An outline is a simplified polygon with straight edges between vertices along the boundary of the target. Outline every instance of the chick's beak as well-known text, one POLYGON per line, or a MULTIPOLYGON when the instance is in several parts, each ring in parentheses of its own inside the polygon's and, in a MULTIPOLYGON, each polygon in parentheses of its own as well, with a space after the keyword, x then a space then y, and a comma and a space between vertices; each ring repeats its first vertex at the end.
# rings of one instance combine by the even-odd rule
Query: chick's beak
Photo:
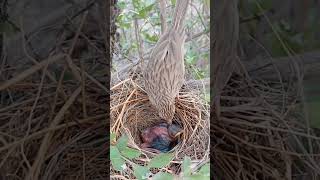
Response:
POLYGON ((175 139, 181 134, 182 134, 183 131, 184 130, 177 125, 173 124, 172 125, 168 125, 168 132, 171 137, 175 139))
POLYGON ((182 131, 178 132, 178 133, 174 135, 174 139, 178 138, 182 133, 182 131))

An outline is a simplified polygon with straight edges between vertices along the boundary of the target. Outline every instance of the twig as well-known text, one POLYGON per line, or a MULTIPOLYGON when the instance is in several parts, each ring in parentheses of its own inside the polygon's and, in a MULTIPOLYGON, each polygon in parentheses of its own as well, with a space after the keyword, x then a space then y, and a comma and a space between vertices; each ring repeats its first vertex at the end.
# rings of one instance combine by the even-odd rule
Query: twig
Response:
MULTIPOLYGON (((29 39, 26 43, 26 37, 22 21, 22 17, 21 16, 20 23, 21 28, 22 40, 23 50, 28 59, 30 60, 35 64, 39 64, 39 62, 31 56, 28 52, 27 47, 26 49, 26 44, 29 43, 29 39)), ((51 81, 56 83, 57 82, 53 75, 48 71, 45 71, 46 75, 48 76, 51 81)), ((63 92, 58 92, 61 94, 62 98, 66 99, 67 97, 65 93, 63 92)))
POLYGON ((139 27, 138 20, 136 17, 134 20, 135 29, 135 33, 136 39, 138 43, 138 51, 140 60, 139 61, 142 68, 143 63, 144 65, 143 53, 144 55, 143 48, 143 42, 141 40, 139 27))
POLYGON ((77 70, 73 62, 71 57, 75 46, 77 42, 81 31, 86 18, 88 13, 88 11, 85 11, 85 12, 81 20, 81 22, 79 28, 77 30, 76 35, 75 35, 73 40, 72 43, 71 47, 68 52, 68 55, 66 59, 69 67, 71 69, 72 73, 79 82, 81 82, 81 76, 79 72, 77 70))
POLYGON ((122 108, 121 112, 116 121, 114 125, 111 129, 111 132, 118 132, 120 125, 121 123, 122 125, 122 118, 124 113, 127 106, 128 101, 130 100, 134 93, 135 93, 136 89, 134 89, 126 100, 125 103, 122 108), (115 129, 116 128, 118 129, 115 129))
MULTIPOLYGON (((1 152, 8 149, 18 145, 24 142, 32 139, 36 137, 41 136, 41 135, 52 131, 56 131, 63 128, 70 127, 77 125, 78 125, 78 122, 70 122, 66 123, 45 129, 43 129, 19 140, 12 142, 14 143, 7 144, 7 145, 0 148, 0 152, 1 152)), ((95 115, 97 116, 87 118, 79 121, 81 124, 91 122, 89 121, 93 121, 97 119, 101 119, 106 117, 108 115, 106 114, 103 114, 99 115, 95 115)))
POLYGON ((84 118, 87 118, 88 114, 87 116, 87 110, 86 106, 87 106, 86 102, 86 98, 85 87, 86 78, 84 74, 84 66, 82 60, 80 64, 81 66, 81 76, 82 82, 81 80, 82 84, 81 82, 82 92, 82 99, 83 101, 82 106, 83 114, 84 118))
MULTIPOLYGON (((42 164, 50 144, 49 144, 53 134, 52 132, 48 132, 44 138, 43 139, 41 144, 36 158, 27 176, 26 177, 27 180, 36 180, 39 178, 39 174, 41 169, 41 166, 42 164)), ((53 120, 50 125, 50 128, 54 127, 58 124, 60 123, 63 118, 64 115, 69 108, 73 103, 78 95, 80 94, 81 90, 81 86, 75 90, 68 100, 60 110, 57 114, 53 120)))
POLYGON ((159 0, 160 17, 161 23, 161 29, 162 33, 166 31, 167 30, 167 26, 166 13, 166 0, 159 0))
POLYGON ((39 98, 41 94, 44 81, 45 75, 47 71, 48 64, 48 61, 46 61, 47 63, 46 63, 44 68, 43 71, 39 87, 38 88, 38 89, 35 100, 31 109, 31 111, 28 118, 28 128, 26 132, 26 136, 29 135, 31 128, 31 119, 33 118, 33 114, 38 102, 39 98))
POLYGON ((61 59, 66 56, 63 54, 59 54, 52 57, 47 58, 49 59, 44 60, 28 69, 24 71, 18 75, 5 82, 1 84, 0 85, 0 91, 1 91, 20 81, 21 81, 29 76, 33 74, 47 65, 45 64, 50 64, 55 62, 61 59))

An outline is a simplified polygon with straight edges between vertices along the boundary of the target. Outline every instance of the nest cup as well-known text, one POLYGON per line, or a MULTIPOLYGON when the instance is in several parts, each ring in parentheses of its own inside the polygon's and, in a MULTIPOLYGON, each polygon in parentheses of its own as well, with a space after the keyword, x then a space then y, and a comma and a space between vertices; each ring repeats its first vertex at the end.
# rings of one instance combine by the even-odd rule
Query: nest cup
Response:
MULTIPOLYGON (((140 78, 133 79, 129 77, 128 79, 112 84, 111 105, 111 131, 115 133, 118 136, 125 132, 132 141, 128 143, 134 148, 140 149, 141 141, 141 132, 147 128, 164 121, 158 116, 157 110, 150 103, 147 95, 143 89, 143 84, 140 78)), ((176 160, 182 160, 185 155, 189 156, 194 160, 200 160, 205 158, 209 158, 209 109, 208 105, 204 104, 194 90, 193 91, 183 88, 176 100, 176 113, 173 122, 180 125, 183 129, 183 133, 180 137, 179 144, 174 148, 171 151, 175 152, 176 156, 176 160)))

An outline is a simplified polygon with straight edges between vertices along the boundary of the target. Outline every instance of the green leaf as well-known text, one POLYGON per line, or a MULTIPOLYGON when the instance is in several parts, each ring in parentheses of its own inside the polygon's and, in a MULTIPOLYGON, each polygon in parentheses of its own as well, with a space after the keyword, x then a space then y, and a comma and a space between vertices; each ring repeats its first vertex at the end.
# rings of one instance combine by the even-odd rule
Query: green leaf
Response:
POLYGON ((191 174, 191 160, 189 156, 185 156, 183 162, 182 167, 183 175, 186 176, 190 176, 191 174))
POLYGON ((176 0, 171 0, 171 3, 174 7, 176 4, 176 0))
POLYGON ((150 161, 148 166, 151 168, 162 168, 166 166, 168 164, 169 164, 173 157, 173 154, 171 153, 162 153, 152 159, 150 160, 152 161, 150 161))
POLYGON ((118 140, 116 145, 119 150, 122 151, 127 147, 128 139, 127 135, 123 134, 118 140))
POLYGON ((120 171, 122 171, 125 164, 125 160, 122 158, 120 153, 116 146, 110 146, 110 157, 111 163, 114 169, 120 171))
POLYGON ((158 40, 158 36, 156 35, 151 35, 147 33, 143 33, 143 34, 147 40, 153 43, 156 43, 158 40))
POLYGON ((145 7, 141 9, 138 13, 138 17, 142 19, 146 18, 153 8, 154 4, 152 4, 150 5, 145 7))
POLYGON ((187 64, 194 65, 192 64, 196 64, 195 63, 196 56, 189 56, 187 55, 185 59, 186 59, 187 64))
POLYGON ((132 0, 133 7, 136 9, 140 9, 139 8, 141 5, 139 0, 132 0))
POLYGON ((128 158, 129 159, 133 159, 139 157, 141 154, 142 153, 138 150, 127 147, 125 149, 121 151, 121 153, 123 156, 128 158))
POLYGON ((125 9, 126 5, 126 2, 122 1, 118 1, 120 2, 116 2, 118 3, 115 5, 121 9, 125 9))
POLYGON ((148 177, 148 175, 150 172, 148 168, 144 166, 139 166, 141 165, 134 164, 133 167, 133 171, 134 171, 133 173, 137 179, 141 180, 149 178, 148 177))
POLYGON ((204 165, 203 165, 199 171, 198 174, 205 176, 211 177, 210 176, 210 164, 208 163, 204 165))
POLYGON ((131 27, 132 22, 129 18, 128 20, 129 15, 128 14, 124 14, 122 13, 116 18, 116 22, 117 26, 123 29, 127 29, 131 27))
POLYGON ((154 176, 153 176, 152 180, 173 180, 174 178, 175 177, 171 174, 163 172, 160 172, 158 173, 154 176))

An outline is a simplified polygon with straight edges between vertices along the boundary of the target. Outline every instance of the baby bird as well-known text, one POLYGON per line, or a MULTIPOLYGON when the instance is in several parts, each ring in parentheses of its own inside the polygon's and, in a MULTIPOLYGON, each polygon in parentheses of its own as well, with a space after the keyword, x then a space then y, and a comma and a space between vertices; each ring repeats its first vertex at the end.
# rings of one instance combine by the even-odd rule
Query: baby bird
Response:
POLYGON ((170 125, 166 123, 160 123, 160 124, 150 127, 143 131, 141 135, 143 143, 142 143, 141 147, 144 148, 149 148, 162 152, 167 152, 171 150, 175 144, 176 141, 178 136, 182 133, 182 128, 175 124, 170 125))

